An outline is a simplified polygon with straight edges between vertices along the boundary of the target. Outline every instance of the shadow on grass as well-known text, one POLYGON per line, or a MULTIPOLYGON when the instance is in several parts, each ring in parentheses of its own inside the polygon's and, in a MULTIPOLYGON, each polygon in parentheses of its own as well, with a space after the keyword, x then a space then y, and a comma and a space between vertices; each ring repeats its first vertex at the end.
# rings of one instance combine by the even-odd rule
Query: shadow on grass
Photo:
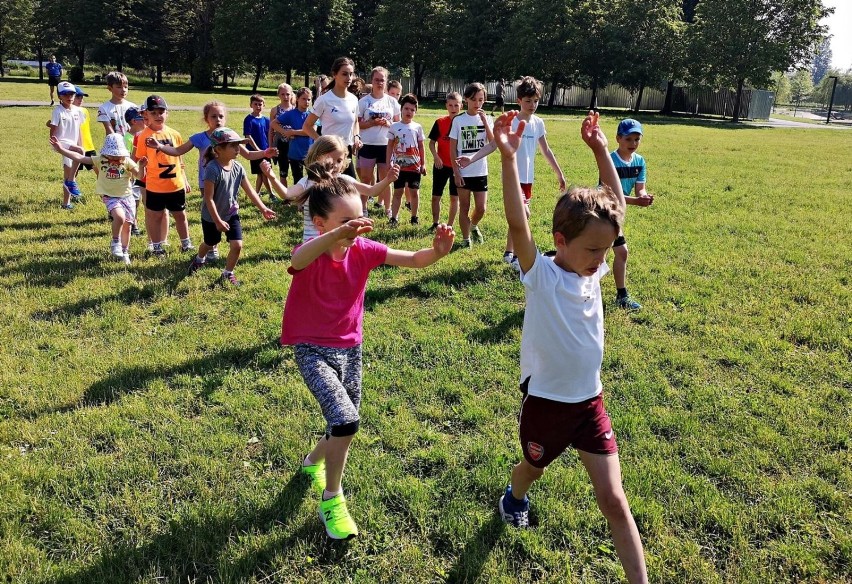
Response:
POLYGON ((156 293, 154 287, 145 286, 141 287, 130 287, 115 294, 90 298, 48 309, 31 312, 31 318, 44 321, 65 320, 80 316, 87 312, 97 310, 102 305, 114 301, 127 305, 141 303, 146 303, 154 299, 156 293))
MULTIPOLYGON (((297 472, 267 506, 243 508, 235 505, 231 514, 215 515, 202 510, 188 518, 171 521, 165 533, 156 536, 148 543, 137 547, 131 544, 122 544, 102 552, 92 565, 64 574, 53 581, 59 584, 96 583, 100 582, 113 584, 137 582, 158 573, 167 581, 180 582, 222 581, 219 572, 220 556, 234 540, 247 533, 265 532, 288 525, 296 515, 308 490, 309 482, 305 476, 297 472)), ((257 563, 267 561, 274 555, 274 550, 263 549, 251 553, 227 569, 248 575, 256 571, 257 563)), ((298 530, 294 537, 309 537, 309 532, 322 531, 317 518, 317 526, 298 530)))
POLYGON ((482 525, 477 531, 466 543, 461 553, 449 571, 446 582, 451 583, 463 583, 479 581, 484 566, 493 548, 506 529, 506 525, 498 515, 494 514, 491 519, 482 525))
POLYGON ((456 290, 462 289, 490 280, 492 265, 480 259, 477 264, 467 269, 457 269, 451 272, 435 272, 417 280, 401 286, 392 284, 368 290, 365 296, 365 309, 371 310, 379 305, 400 297, 417 298, 446 297, 446 288, 452 288, 456 290))
POLYGON ((521 309, 514 312, 508 315, 501 321, 495 325, 489 326, 473 332, 468 335, 469 340, 484 344, 490 344, 501 343, 507 341, 513 331, 521 330, 523 325, 525 310, 521 309))

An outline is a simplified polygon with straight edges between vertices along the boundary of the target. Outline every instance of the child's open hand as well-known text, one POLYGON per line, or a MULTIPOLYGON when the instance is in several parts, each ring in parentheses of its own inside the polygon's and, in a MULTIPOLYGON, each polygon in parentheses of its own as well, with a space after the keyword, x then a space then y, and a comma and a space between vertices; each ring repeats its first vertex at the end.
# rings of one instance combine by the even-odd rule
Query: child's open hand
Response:
POLYGON ((145 142, 147 147, 157 149, 160 145, 158 141, 153 137, 148 137, 145 142))
POLYGON ((278 157, 278 149, 275 147, 270 147, 265 150, 264 151, 264 157, 267 158, 274 158, 278 157))
POLYGON ((220 218, 216 221, 218 231, 223 232, 228 232, 230 228, 230 227, 229 223, 225 221, 220 218))
POLYGON ((262 160, 260 165, 260 169, 263 174, 268 177, 272 177, 272 164, 267 160, 262 160))
POLYGON ((351 220, 335 229, 335 232, 339 235, 338 240, 351 240, 358 236, 369 232, 373 230, 372 221, 373 220, 364 217, 351 220))
POLYGON ((451 251, 455 236, 454 229, 450 226, 442 223, 436 227, 432 245, 433 249, 440 258, 446 255, 451 251))
POLYGON ((60 152, 59 147, 60 149, 60 144, 58 138, 55 136, 51 136, 49 139, 51 146, 55 151, 60 152))
POLYGON ((145 155, 138 160, 136 161, 138 166, 140 170, 145 168, 148 163, 148 159, 145 155))
POLYGON ((277 214, 272 210, 266 207, 264 207, 261 211, 263 218, 268 221, 276 218, 277 214))
POLYGON ((511 130, 512 122, 519 112, 513 110, 503 114, 495 121, 493 129, 494 139, 498 148, 503 156, 510 157, 514 156, 521 144, 522 138, 526 123, 525 121, 519 120, 518 125, 515 131, 511 130))
POLYGON ((581 126, 581 136, 583 140, 593 151, 602 149, 603 151, 607 150, 608 143, 607 139, 599 125, 599 113, 593 111, 589 111, 581 126))

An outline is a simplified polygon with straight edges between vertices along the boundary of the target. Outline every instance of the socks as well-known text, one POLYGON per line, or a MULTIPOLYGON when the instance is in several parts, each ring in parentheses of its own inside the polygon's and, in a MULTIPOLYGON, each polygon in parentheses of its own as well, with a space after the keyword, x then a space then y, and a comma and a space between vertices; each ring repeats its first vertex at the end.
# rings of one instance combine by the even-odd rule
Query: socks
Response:
POLYGON ((617 288, 617 294, 616 298, 619 299, 627 297, 627 291, 626 287, 624 288, 617 288))
POLYGON ((182 246, 186 246, 191 244, 191 238, 187 237, 186 239, 181 239, 181 242, 182 246))
POLYGON ((339 490, 334 492, 327 491, 329 490, 324 490, 322 496, 322 500, 325 501, 330 499, 338 495, 342 494, 342 489, 339 490))

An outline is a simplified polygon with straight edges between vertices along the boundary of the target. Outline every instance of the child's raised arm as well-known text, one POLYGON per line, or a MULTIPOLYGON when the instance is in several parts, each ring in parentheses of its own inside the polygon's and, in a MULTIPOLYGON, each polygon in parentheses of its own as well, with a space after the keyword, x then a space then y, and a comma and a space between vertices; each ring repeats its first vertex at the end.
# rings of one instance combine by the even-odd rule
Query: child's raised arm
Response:
POLYGON ((169 156, 177 157, 185 154, 192 150, 193 146, 192 142, 190 141, 183 143, 176 147, 171 145, 158 142, 153 136, 149 136, 145 142, 147 147, 152 148, 169 156))
POLYGON ((264 150, 254 150, 252 151, 247 149, 244 144, 239 144, 240 154, 248 160, 260 160, 266 158, 278 157, 278 149, 274 147, 270 147, 264 150))
POLYGON ((92 165, 93 163, 91 157, 78 153, 62 146, 56 136, 51 136, 50 143, 55 151, 72 160, 77 163, 92 165))
POLYGON ((425 248, 415 252, 391 249, 388 249, 385 264, 395 266, 415 268, 423 268, 433 264, 446 255, 451 251, 455 235, 452 227, 445 224, 441 224, 436 229, 431 248, 425 248))
POLYGON ((293 254, 291 260, 291 267, 296 271, 304 269, 321 255, 336 245, 339 241, 351 239, 372 231, 372 221, 367 218, 354 219, 303 244, 293 254))
POLYGON ((378 183, 371 185, 360 182, 353 183, 360 196, 375 197, 381 193, 399 177, 400 167, 396 164, 390 164, 386 177, 378 183))
POLYGON ((583 121, 581 128, 581 137, 593 152, 598 166, 600 182, 610 188, 618 197, 622 209, 626 204, 621 185, 616 169, 607 149, 608 141, 598 123, 599 119, 599 114, 590 110, 587 116, 583 121))
POLYGON ((510 111, 500 116, 493 126, 494 141, 501 154, 504 209, 509 229, 514 245, 514 250, 523 273, 527 273, 533 266, 537 254, 537 250, 532 236, 523 202, 524 198, 521 188, 516 161, 516 153, 521 143, 526 122, 520 120, 515 131, 511 131, 512 121, 517 115, 517 111, 510 111))

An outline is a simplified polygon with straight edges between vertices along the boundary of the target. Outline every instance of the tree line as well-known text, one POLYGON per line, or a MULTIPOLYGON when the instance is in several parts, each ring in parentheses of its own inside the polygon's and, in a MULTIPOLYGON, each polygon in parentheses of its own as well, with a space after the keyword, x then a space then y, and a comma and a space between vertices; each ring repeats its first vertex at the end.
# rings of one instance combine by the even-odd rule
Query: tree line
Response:
POLYGON ((253 72, 256 82, 266 71, 280 72, 288 79, 324 72, 337 55, 350 55, 360 71, 379 64, 411 76, 418 94, 425 74, 481 80, 535 75, 553 88, 578 85, 593 90, 614 82, 638 93, 637 110, 645 87, 680 83, 717 88, 770 87, 772 73, 809 64, 827 33, 819 21, 830 12, 819 0, 584 0, 469 0, 451 3, 444 0, 177 0, 0 0, 0 61, 9 55, 31 55, 41 61, 54 52, 74 59, 77 67, 93 62, 115 68, 151 69, 154 82, 162 82, 163 72, 190 73, 192 85, 204 89, 226 84, 234 72, 253 72))

